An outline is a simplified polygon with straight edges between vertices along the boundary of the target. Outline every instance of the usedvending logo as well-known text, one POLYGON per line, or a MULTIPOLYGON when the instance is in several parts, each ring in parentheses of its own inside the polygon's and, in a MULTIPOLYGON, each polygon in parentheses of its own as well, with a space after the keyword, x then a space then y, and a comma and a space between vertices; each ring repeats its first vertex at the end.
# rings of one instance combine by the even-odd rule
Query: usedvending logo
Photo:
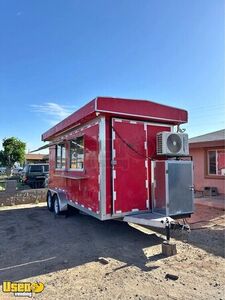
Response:
POLYGON ((21 297, 32 297, 34 293, 35 294, 40 293, 44 290, 44 284, 41 282, 33 282, 35 283, 29 282, 18 282, 4 281, 2 285, 2 291, 5 293, 14 293, 14 296, 21 297))

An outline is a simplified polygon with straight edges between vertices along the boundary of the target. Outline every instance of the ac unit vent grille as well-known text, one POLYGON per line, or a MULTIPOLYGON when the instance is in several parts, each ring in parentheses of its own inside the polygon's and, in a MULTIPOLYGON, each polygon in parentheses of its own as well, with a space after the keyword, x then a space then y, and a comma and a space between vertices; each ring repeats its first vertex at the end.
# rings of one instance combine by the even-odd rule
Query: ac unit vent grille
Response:
POLYGON ((157 142, 157 154, 162 154, 162 135, 158 135, 157 142))
POLYGON ((170 134, 167 139, 167 146, 171 153, 175 153, 175 154, 179 152, 181 150, 182 146, 182 141, 180 137, 176 134, 170 134))

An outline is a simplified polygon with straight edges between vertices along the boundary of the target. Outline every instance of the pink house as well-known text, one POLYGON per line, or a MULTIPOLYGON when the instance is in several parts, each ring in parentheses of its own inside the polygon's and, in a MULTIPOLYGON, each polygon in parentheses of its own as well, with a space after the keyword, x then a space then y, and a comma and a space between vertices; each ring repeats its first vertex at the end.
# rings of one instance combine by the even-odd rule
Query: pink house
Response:
POLYGON ((195 189, 199 191, 203 191, 205 187, 216 187, 220 194, 225 194, 225 129, 199 136, 189 139, 190 154, 193 158, 194 166, 194 179, 195 189))

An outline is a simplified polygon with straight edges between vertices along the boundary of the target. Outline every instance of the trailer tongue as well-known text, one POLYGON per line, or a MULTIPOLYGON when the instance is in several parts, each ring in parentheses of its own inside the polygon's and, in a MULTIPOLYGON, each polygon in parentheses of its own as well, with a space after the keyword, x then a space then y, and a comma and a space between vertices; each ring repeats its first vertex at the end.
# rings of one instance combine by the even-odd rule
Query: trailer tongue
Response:
POLYGON ((123 219, 123 221, 130 223, 132 223, 146 226, 158 228, 166 228, 167 223, 168 224, 170 225, 176 222, 170 217, 164 217, 159 214, 150 212, 148 213, 140 213, 138 214, 125 216, 123 219))
POLYGON ((190 227, 189 226, 185 224, 181 224, 170 217, 166 217, 156 213, 152 213, 151 212, 147 213, 142 213, 131 215, 125 216, 122 220, 128 223, 131 223, 140 225, 155 228, 161 228, 166 229, 166 233, 167 241, 168 243, 170 239, 170 229, 178 229, 190 231, 190 227))

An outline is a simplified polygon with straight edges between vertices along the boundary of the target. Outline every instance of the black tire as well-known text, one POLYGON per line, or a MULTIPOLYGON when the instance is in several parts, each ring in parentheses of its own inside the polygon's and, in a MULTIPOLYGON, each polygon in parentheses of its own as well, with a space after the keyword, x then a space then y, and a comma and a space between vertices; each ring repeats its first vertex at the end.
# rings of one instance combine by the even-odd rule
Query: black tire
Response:
POLYGON ((49 211, 53 212, 53 200, 51 194, 50 190, 49 192, 48 190, 46 199, 47 205, 47 207, 49 211))
POLYGON ((60 209, 58 197, 56 194, 53 196, 53 202, 52 200, 53 204, 53 209, 55 216, 60 215, 61 214, 60 209))

